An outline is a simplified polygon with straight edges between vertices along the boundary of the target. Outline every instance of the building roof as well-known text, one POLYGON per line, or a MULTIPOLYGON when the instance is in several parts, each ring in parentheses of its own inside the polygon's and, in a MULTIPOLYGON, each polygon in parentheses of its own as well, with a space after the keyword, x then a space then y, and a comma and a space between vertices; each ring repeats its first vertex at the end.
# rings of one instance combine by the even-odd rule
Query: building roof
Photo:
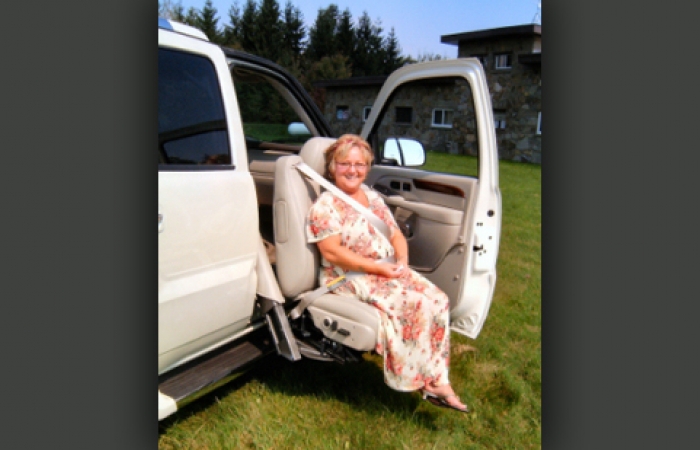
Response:
POLYGON ((535 24, 522 25, 473 31, 469 32, 459 33, 441 36, 441 43, 454 45, 458 45, 463 41, 485 40, 494 38, 532 36, 541 36, 541 25, 535 24))

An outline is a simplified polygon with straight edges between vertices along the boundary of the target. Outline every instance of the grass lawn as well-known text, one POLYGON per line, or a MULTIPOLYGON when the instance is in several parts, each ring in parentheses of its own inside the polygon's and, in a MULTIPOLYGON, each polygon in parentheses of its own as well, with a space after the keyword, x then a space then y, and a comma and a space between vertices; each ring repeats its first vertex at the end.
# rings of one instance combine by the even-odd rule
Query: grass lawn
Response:
MULTIPOLYGON (((159 423, 159 449, 234 449, 238 448, 311 449, 532 449, 541 447, 541 166, 501 161, 500 166, 500 184, 503 201, 502 235, 498 261, 498 280, 490 312, 479 338, 472 340, 452 332, 451 382, 472 411, 468 414, 437 408, 421 400, 417 394, 394 392, 383 383, 380 357, 367 354, 363 363, 342 365, 304 360, 292 363, 277 357, 270 358, 251 371, 159 423)), ((476 174, 476 158, 429 152, 425 169, 444 172, 476 174)))

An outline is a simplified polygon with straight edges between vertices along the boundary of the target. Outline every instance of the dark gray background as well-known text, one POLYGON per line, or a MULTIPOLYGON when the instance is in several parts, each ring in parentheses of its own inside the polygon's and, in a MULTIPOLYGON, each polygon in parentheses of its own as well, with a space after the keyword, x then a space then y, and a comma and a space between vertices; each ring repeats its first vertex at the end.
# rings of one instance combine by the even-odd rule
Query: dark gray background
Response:
MULTIPOLYGON (((3 165, 2 169, 4 285, 2 318, 4 439, 13 448, 131 449, 157 447, 156 391, 157 314, 156 161, 156 6, 139 1, 95 2, 72 0, 60 3, 6 4, 2 30, 3 165)), ((678 448, 689 442, 697 424, 697 324, 697 229, 695 183, 698 159, 696 102, 698 98, 694 41, 695 19, 688 3, 559 0, 543 7, 544 134, 543 157, 543 447, 557 449, 678 448)))

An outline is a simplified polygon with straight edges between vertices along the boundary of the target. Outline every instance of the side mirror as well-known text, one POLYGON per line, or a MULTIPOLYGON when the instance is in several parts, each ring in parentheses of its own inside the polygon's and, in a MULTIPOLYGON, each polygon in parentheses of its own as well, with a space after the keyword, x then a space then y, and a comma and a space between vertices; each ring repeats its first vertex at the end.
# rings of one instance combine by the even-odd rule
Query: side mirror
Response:
POLYGON ((293 122, 291 123, 290 123, 287 130, 289 135, 311 135, 311 133, 303 122, 293 122))
POLYGON ((425 151, 421 143, 415 139, 390 137, 385 141, 382 156, 382 160, 395 160, 398 166, 413 167, 425 165, 426 156, 425 151))

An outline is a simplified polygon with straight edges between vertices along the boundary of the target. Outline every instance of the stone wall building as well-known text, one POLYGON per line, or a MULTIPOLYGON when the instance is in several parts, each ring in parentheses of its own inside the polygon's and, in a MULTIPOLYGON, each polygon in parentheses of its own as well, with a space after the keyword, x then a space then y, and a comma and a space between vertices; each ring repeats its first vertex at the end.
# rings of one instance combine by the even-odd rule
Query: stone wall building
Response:
MULTIPOLYGON (((484 66, 491 94, 500 159, 541 163, 541 25, 531 24, 441 36, 441 42, 458 46, 458 58, 477 57, 484 66)), ((400 93, 402 108, 397 108, 393 118, 395 124, 382 123, 383 127, 412 125, 411 134, 423 142, 428 150, 476 155, 476 135, 468 131, 473 120, 473 109, 456 108, 468 89, 459 82, 443 86, 415 86, 400 93), (450 127, 444 126, 443 119, 450 118, 450 127)), ((323 111, 337 135, 348 132, 359 133, 386 76, 319 81, 313 84, 324 92, 323 111)))

